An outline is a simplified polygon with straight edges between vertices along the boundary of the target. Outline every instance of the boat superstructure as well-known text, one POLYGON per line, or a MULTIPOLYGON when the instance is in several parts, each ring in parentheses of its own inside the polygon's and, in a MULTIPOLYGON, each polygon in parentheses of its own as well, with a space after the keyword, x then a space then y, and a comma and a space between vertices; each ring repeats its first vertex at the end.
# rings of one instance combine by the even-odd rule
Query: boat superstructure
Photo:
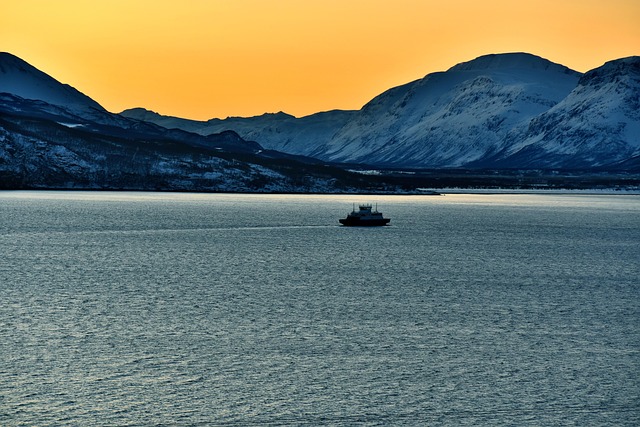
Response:
POLYGON ((352 212, 347 215, 347 218, 339 219, 340 223, 346 226, 382 226, 386 225, 390 222, 390 218, 384 218, 381 212, 377 211, 377 206, 374 211, 372 204, 360 204, 357 212, 354 205, 352 212))

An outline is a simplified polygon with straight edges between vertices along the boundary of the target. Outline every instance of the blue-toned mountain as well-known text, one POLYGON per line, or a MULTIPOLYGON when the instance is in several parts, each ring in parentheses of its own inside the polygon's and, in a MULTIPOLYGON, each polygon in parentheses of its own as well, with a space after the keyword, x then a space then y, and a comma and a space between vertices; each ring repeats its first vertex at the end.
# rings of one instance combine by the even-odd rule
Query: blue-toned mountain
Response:
MULTIPOLYGON (((113 189, 143 190, 297 192, 334 190, 348 174, 341 170, 317 165, 317 160, 300 158, 264 149, 257 143, 245 140, 231 130, 204 136, 179 129, 170 129, 145 121, 137 120, 108 112, 97 103, 71 86, 63 84, 11 54, 1 53, 0 58, 0 189, 40 188, 113 189)), ((347 189, 348 183, 340 186, 347 189)))
POLYGON ((69 85, 61 83, 52 77, 29 64, 23 60, 9 53, 0 52, 0 93, 10 93, 24 99, 41 101, 45 103, 62 107, 72 110, 87 112, 93 110, 105 111, 98 103, 69 85))
POLYGON ((574 90, 559 103, 511 132, 503 144, 503 149, 496 155, 486 159, 486 164, 525 168, 535 167, 556 168, 605 168, 638 169, 640 165, 640 56, 635 56, 608 62, 602 66, 586 73, 579 81, 574 90))
POLYGON ((335 161, 361 162, 392 166, 417 167, 460 167, 482 158, 501 144, 508 132, 514 127, 549 109, 569 94, 580 78, 580 74, 565 67, 529 54, 516 54, 489 55, 455 66, 445 72, 429 74, 424 78, 390 90, 375 98, 361 109, 356 116, 340 129, 329 143, 324 146, 323 158, 335 161))
POLYGON ((155 114, 142 109, 124 111, 122 115, 203 134, 232 129, 244 138, 257 141, 264 147, 332 162, 403 168, 445 168, 468 167, 495 168, 590 168, 637 169, 639 132, 638 101, 640 90, 637 77, 638 57, 624 58, 610 62, 583 75, 564 66, 528 53, 488 54, 457 65, 446 71, 429 74, 423 78, 391 89, 374 98, 359 111, 334 111, 298 118, 282 113, 246 118, 213 119, 206 122, 189 121, 155 114))

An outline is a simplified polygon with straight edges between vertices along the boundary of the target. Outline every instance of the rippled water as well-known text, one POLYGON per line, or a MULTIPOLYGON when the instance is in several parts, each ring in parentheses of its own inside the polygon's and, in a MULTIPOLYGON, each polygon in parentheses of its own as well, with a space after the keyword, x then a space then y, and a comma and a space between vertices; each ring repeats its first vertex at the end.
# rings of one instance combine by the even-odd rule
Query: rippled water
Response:
POLYGON ((376 196, 287 196, 127 193, 3 192, 0 201, 0 426, 106 425, 589 425, 634 426, 640 424, 640 197, 634 196, 514 195, 449 195, 442 197, 376 196), (336 222, 350 211, 353 202, 377 202, 392 226, 378 228, 347 228, 336 222))

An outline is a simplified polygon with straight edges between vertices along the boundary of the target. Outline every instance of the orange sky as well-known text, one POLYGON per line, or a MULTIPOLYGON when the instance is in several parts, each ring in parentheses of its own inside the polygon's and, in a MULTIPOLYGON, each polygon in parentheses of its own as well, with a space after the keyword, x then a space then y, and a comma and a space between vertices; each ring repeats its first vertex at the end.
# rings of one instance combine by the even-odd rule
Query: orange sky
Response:
POLYGON ((299 116, 336 108, 356 109, 384 90, 488 53, 526 51, 584 72, 614 58, 640 54, 640 0, 487 0, 449 0, 445 2, 425 0, 102 0, 3 0, 0 9, 0 50, 15 54, 45 72, 87 94, 111 111, 140 106, 165 114, 198 119, 233 116, 247 116, 282 111, 299 116))

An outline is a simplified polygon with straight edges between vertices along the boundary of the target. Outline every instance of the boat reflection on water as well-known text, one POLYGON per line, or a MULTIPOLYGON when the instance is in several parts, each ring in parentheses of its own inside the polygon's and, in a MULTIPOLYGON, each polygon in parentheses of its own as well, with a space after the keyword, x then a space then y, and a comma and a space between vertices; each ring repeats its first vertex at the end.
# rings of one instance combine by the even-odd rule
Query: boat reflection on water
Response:
POLYGON ((355 210, 355 204, 351 213, 349 213, 345 219, 338 219, 340 223, 346 226, 382 226, 386 225, 390 222, 390 218, 384 218, 381 212, 378 212, 377 207, 374 211, 371 204, 361 204, 358 211, 355 210))

